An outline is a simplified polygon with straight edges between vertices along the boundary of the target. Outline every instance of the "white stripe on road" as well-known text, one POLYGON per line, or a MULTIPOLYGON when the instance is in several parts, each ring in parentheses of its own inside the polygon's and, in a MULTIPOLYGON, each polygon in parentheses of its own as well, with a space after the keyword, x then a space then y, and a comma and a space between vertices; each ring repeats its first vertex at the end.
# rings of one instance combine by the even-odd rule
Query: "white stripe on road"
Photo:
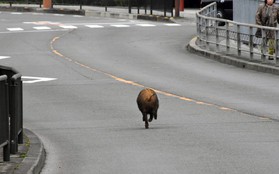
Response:
POLYGON ((85 16, 79 15, 73 15, 73 17, 77 18, 81 18, 85 16))
POLYGON ((0 60, 3 59, 7 59, 12 57, 9 56, 0 56, 0 60))
POLYGON ((45 26, 39 26, 37 27, 33 27, 34 29, 39 30, 50 30, 52 28, 45 26))
POLYGON ((12 12, 11 14, 16 15, 20 15, 24 13, 16 12, 12 12))
POLYGON ((118 25, 114 24, 116 25, 111 25, 109 26, 120 28, 124 28, 131 27, 129 25, 117 24, 118 25))
POLYGON ((136 24, 137 26, 146 27, 155 27, 157 25, 151 24, 136 24))
POLYGON ((39 77, 24 76, 21 77, 23 81, 23 83, 27 83, 31 84, 34 83, 43 82, 57 80, 57 78, 53 78, 39 77))
POLYGON ((93 28, 104 28, 104 26, 98 25, 85 25, 86 27, 93 28))
POLYGON ((181 26, 181 24, 171 23, 167 23, 169 24, 165 24, 163 25, 170 26, 181 26))
POLYGON ((7 28, 7 30, 12 31, 23 31, 23 29, 21 28, 7 28))
POLYGON ((63 14, 52 14, 55 16, 66 16, 63 14))
POLYGON ((76 29, 77 27, 76 26, 68 25, 60 25, 59 27, 66 29, 76 29))

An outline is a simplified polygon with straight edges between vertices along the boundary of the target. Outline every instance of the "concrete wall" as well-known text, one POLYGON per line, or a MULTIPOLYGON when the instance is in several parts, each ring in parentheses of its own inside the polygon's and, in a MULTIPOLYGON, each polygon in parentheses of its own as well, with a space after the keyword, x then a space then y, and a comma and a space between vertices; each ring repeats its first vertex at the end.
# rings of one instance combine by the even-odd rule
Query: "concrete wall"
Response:
POLYGON ((246 23, 256 24, 255 23, 255 16, 257 9, 259 5, 260 4, 264 2, 260 0, 233 0, 233 20, 237 22, 246 23))

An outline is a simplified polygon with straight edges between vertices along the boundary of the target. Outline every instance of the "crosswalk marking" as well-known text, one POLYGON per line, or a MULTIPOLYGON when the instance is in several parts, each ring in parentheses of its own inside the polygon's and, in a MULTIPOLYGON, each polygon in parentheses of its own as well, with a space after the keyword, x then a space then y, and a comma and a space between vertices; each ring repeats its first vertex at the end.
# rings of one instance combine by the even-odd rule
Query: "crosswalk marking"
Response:
POLYGON ((170 26, 181 26, 181 24, 173 23, 168 23, 163 25, 170 26))
POLYGON ((146 27, 155 27, 157 25, 151 24, 136 24, 137 26, 146 27))
POLYGON ((23 31, 25 29, 19 28, 7 28, 7 30, 12 31, 23 31))
MULTIPOLYGON (((60 28, 66 29, 76 29, 84 27, 86 27, 94 29, 98 29, 112 27, 120 28, 139 27, 158 27, 163 26, 172 27, 176 27, 183 26, 180 24, 174 23, 152 24, 154 23, 63 23, 47 21, 38 21, 36 22, 23 22, 23 24, 33 24, 32 28, 35 30, 44 31, 49 31, 56 30, 60 28)), ((12 28, 6 28, 6 30, 8 30, 10 32, 22 31, 27 30, 26 32, 32 32, 32 30, 24 29, 19 27, 16 27, 12 28)))
POLYGON ((20 15, 24 13, 16 12, 12 12, 11 14, 16 15, 20 15))
POLYGON ((33 27, 34 29, 39 30, 50 30, 52 28, 45 26, 39 26, 37 27, 33 27))
POLYGON ((73 17, 80 18, 84 17, 85 16, 77 15, 73 15, 73 17))
POLYGON ((63 14, 52 14, 55 16, 66 16, 63 14))
POLYGON ((104 28, 104 26, 98 25, 85 25, 86 27, 93 28, 104 28))
POLYGON ((59 27, 66 29, 77 29, 77 27, 76 26, 68 25, 60 25, 59 27))
POLYGON ((10 56, 0 56, 0 59, 5 59, 12 58, 10 56))
POLYGON ((130 25, 118 24, 113 24, 115 25, 111 25, 109 26, 120 28, 126 28, 130 27, 130 25))

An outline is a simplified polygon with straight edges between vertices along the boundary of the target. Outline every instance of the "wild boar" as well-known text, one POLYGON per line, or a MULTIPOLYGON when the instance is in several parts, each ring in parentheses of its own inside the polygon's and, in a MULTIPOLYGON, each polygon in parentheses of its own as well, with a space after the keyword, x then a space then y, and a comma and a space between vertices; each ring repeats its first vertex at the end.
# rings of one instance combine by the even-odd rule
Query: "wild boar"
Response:
POLYGON ((137 98, 137 103, 138 107, 141 112, 143 117, 143 121, 145 122, 145 128, 148 129, 149 127, 148 120, 150 123, 153 119, 157 119, 157 113, 159 106, 159 100, 155 91, 149 88, 145 88, 147 89, 143 89, 139 94, 137 98), (150 116, 149 121, 148 118, 148 113, 150 116))

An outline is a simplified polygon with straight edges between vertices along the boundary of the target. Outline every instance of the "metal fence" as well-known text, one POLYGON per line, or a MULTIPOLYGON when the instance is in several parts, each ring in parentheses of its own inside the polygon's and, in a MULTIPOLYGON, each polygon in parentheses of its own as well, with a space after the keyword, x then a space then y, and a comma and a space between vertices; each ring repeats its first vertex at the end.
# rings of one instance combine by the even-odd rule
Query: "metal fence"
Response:
POLYGON ((10 136, 9 129, 9 121, 8 108, 9 104, 8 103, 8 91, 7 76, 5 75, 1 76, 0 77, 0 148, 3 148, 3 160, 5 161, 9 161, 10 159, 9 139, 9 134, 10 136))
POLYGON ((279 30, 278 28, 268 27, 250 24, 242 23, 216 18, 217 8, 216 3, 212 3, 198 11, 196 15, 197 27, 197 45, 210 51, 214 51, 220 53, 234 56, 238 58, 245 59, 252 61, 270 64, 279 64, 279 59, 278 44, 279 30), (267 36, 267 32, 274 32, 275 37, 274 41, 275 49, 275 54, 272 55, 268 53, 269 44, 267 36), (256 37, 255 34, 257 29, 260 29, 262 33, 262 37, 256 37))
POLYGON ((18 72, 13 69, 8 67, 0 66, 0 147, 4 147, 3 148, 4 153, 3 158, 4 161, 9 161, 9 157, 10 153, 14 154, 18 152, 18 144, 23 144, 23 93, 21 76, 18 72))
MULTIPOLYGON (((153 15, 153 12, 156 11, 156 15, 165 16, 173 16, 174 0, 52 0, 52 8, 55 8, 56 5, 66 5, 77 6, 80 10, 85 6, 94 6, 103 7, 105 11, 108 11, 108 8, 115 7, 119 8, 126 9, 128 13, 147 14, 153 15)), ((16 7, 17 4, 38 4, 41 9, 43 0, 0 0, 0 3, 4 3, 9 4, 10 7, 16 7)))

